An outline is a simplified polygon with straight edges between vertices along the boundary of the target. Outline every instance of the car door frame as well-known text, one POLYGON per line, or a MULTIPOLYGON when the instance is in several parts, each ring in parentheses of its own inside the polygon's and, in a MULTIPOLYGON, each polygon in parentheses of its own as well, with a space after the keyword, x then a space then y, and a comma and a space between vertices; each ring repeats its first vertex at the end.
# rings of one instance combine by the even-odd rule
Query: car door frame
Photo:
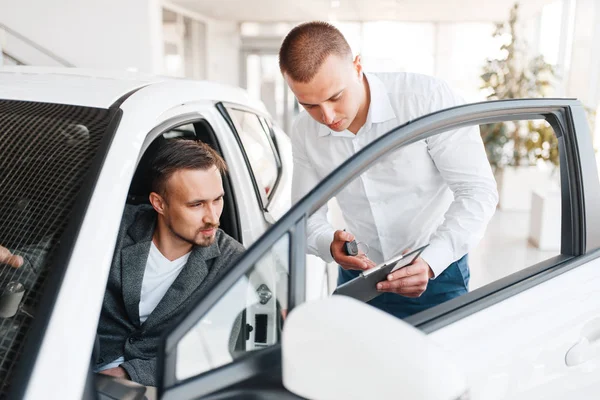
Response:
POLYGON ((248 269, 284 234, 290 233, 290 286, 289 311, 304 301, 306 222, 309 217, 335 195, 351 180, 365 171, 379 159, 401 147, 444 132, 475 125, 518 120, 544 119, 551 125, 559 141, 562 208, 562 224, 561 255, 545 261, 453 300, 430 309, 405 321, 425 331, 432 331, 498 302, 580 264, 577 258, 600 247, 600 210, 586 209, 585 204, 600 204, 600 185, 584 108, 579 101, 572 99, 519 99, 467 104, 439 111, 416 119, 394 129, 371 143, 341 165, 314 188, 268 231, 250 247, 243 257, 216 284, 166 336, 159 356, 160 376, 160 394, 166 399, 197 397, 209 394, 260 374, 261 359, 276 357, 279 346, 246 355, 229 364, 180 382, 175 377, 177 343, 248 269))
POLYGON ((267 114, 248 107, 234 103, 226 102, 218 102, 216 107, 221 115, 228 125, 234 136, 239 146, 248 169, 251 174, 251 179, 255 192, 258 201, 261 206, 265 220, 272 225, 275 221, 270 213, 273 197, 277 190, 281 181, 283 174, 283 164, 277 143, 271 126, 264 127, 260 117, 270 122, 271 117, 267 114), (270 193, 264 197, 258 183, 258 178, 255 173, 237 127, 228 111, 232 109, 252 114, 259 118, 259 123, 270 132, 264 132, 276 162, 277 172, 277 176, 270 193))

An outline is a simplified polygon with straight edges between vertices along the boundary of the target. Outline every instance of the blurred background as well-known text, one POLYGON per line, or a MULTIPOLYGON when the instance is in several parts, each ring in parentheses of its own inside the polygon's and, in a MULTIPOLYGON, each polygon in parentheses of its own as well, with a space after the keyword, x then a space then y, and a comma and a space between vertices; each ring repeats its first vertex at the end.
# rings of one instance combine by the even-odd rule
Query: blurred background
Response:
POLYGON ((247 88, 252 96, 262 99, 282 127, 286 130, 298 109, 293 98, 286 89, 277 67, 277 52, 284 35, 297 23, 316 19, 330 21, 342 31, 356 54, 361 54, 367 71, 408 71, 434 75, 446 80, 469 101, 484 101, 491 91, 482 88, 481 76, 487 59, 505 59, 508 51, 501 46, 510 44, 512 32, 522 47, 525 63, 539 55, 554 68, 555 83, 542 95, 576 97, 595 111, 600 99, 600 2, 596 0, 522 0, 519 5, 514 33, 508 29, 496 33, 497 23, 509 23, 513 0, 370 0, 170 0, 79 0, 0 0, 0 64, 18 64, 118 69, 222 82, 247 88))
MULTIPOLYGON (((587 109, 595 147, 600 146, 600 124, 594 124, 600 101, 600 0, 594 0, 496 0, 198 0, 0 0, 0 65, 73 66, 81 68, 108 69, 215 81, 246 88, 252 97, 262 100, 278 124, 287 132, 300 108, 279 73, 277 55, 280 44, 287 32, 298 23, 313 20, 326 20, 337 26, 347 38, 355 54, 360 54, 366 71, 406 71, 433 75, 445 80, 469 102, 522 97, 571 97, 580 99, 587 109)), ((498 124, 480 128, 500 190, 500 206, 481 244, 471 256, 473 288, 558 253, 560 245, 560 221, 555 221, 559 206, 556 141, 548 125, 533 123, 524 124, 498 124), (494 257, 499 250, 504 257, 494 257)))

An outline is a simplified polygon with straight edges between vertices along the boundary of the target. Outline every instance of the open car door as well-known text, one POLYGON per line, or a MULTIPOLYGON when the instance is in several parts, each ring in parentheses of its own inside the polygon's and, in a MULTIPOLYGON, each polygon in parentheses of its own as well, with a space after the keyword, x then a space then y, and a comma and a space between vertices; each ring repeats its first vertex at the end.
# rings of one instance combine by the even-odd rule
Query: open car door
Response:
MULTIPOLYGON (((555 131, 560 153, 561 216, 561 254, 409 318, 407 322, 429 334, 431 339, 458 355, 468 376, 472 398, 544 398, 584 398, 588 393, 600 393, 599 365, 600 311, 600 250, 600 187, 589 130, 583 106, 577 101, 565 99, 525 99, 471 104, 444 110, 419 118, 393 130, 367 146, 330 174, 259 239, 166 337, 159 362, 162 368, 160 397, 166 399, 233 399, 245 395, 254 398, 298 398, 283 386, 280 339, 286 315, 305 300, 306 229, 308 217, 323 206, 353 179, 392 152, 432 136, 470 126, 517 120, 545 120, 555 131), (255 286, 256 276, 270 284, 255 286)), ((375 394, 378 382, 365 382, 375 394)), ((403 379, 399 375, 398 384, 400 397, 403 379)))

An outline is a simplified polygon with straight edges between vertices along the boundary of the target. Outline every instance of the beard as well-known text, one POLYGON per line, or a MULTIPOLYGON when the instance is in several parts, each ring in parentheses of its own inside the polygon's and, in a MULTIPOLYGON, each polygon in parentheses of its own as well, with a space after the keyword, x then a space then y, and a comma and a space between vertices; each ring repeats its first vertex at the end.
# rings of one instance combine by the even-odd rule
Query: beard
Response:
POLYGON ((180 239, 194 246, 205 247, 209 247, 215 242, 216 238, 216 234, 219 224, 208 224, 210 225, 205 225, 199 228, 194 236, 190 238, 182 235, 177 232, 170 226, 170 231, 180 239), (208 236, 201 234, 201 230, 214 229, 216 230, 212 235, 208 236))
POLYGON ((208 247, 212 245, 215 241, 216 239, 216 229, 218 228, 219 224, 215 225, 212 225, 208 227, 205 227, 199 230, 194 243, 196 245, 202 247, 208 247), (206 229, 215 229, 213 234, 209 236, 201 235, 200 230, 204 230, 206 229))

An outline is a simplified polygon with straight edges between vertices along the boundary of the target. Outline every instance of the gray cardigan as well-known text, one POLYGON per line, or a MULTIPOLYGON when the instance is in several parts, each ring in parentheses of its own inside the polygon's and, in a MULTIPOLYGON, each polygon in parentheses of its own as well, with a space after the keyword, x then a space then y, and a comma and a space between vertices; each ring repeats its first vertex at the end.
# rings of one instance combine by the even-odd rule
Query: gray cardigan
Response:
POLYGON ((217 231, 215 243, 208 247, 194 246, 186 264, 174 282, 145 322, 141 324, 139 317, 139 306, 142 282, 146 264, 156 223, 156 212, 149 206, 128 206, 125 210, 118 237, 109 277, 98 328, 99 349, 96 368, 103 366, 122 356, 126 359, 121 365, 127 372, 132 380, 148 386, 156 386, 157 356, 158 347, 163 333, 191 305, 210 288, 214 281, 225 272, 244 250, 243 246, 221 230, 217 231))

